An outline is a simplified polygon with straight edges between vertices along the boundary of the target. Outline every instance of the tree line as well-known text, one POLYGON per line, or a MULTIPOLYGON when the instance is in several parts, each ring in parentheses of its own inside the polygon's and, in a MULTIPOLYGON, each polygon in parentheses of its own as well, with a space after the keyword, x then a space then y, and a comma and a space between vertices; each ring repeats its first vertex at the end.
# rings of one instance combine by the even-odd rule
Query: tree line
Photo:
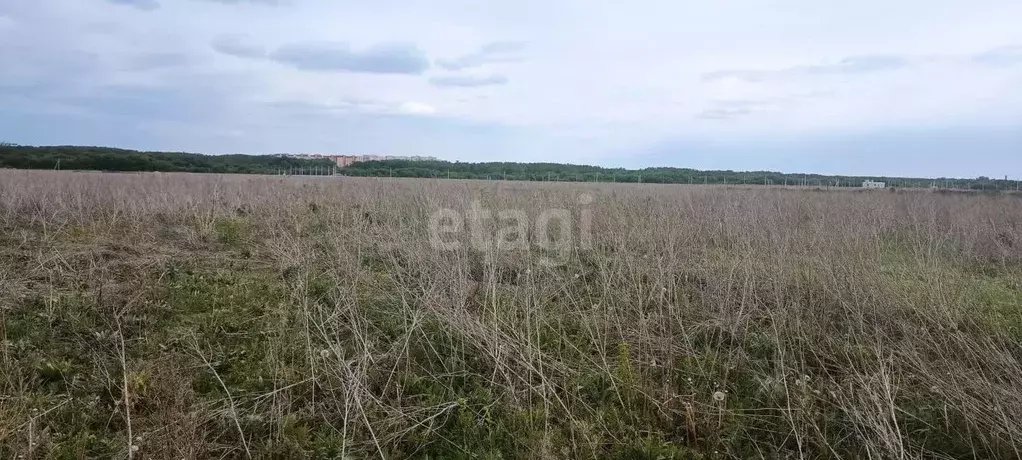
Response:
POLYGON ((284 172, 305 171, 330 172, 335 164, 329 160, 309 160, 277 155, 210 155, 176 152, 147 152, 103 147, 59 146, 32 147, 0 142, 0 168, 29 169, 50 169, 139 172, 143 171, 176 172, 258 174, 276 174, 284 172))
MULTIPOLYGON (((888 177, 876 176, 847 176, 757 171, 699 170, 688 168, 660 167, 632 169, 553 163, 486 162, 476 163, 440 161, 380 160, 356 163, 344 168, 336 168, 336 173, 348 176, 538 181, 602 182, 672 184, 791 185, 817 187, 860 187, 864 180, 885 181, 889 187, 985 190, 1019 190, 1019 181, 982 177, 971 179, 888 177)), ((211 155, 177 152, 151 152, 101 147, 73 146, 24 146, 0 142, 0 168, 114 171, 140 171, 254 174, 327 173, 334 170, 334 163, 327 159, 310 160, 280 155, 211 155)))
POLYGON ((668 184, 787 185, 818 187, 861 187, 863 182, 867 180, 886 182, 889 187, 988 190, 1014 190, 1019 186, 1017 181, 991 179, 987 177, 972 179, 890 177, 874 176, 848 176, 758 171, 700 170, 687 168, 657 167, 639 169, 605 168, 596 166, 549 163, 530 163, 496 162, 473 163, 438 161, 382 160, 378 161, 360 162, 338 170, 340 174, 351 176, 433 178, 544 181, 645 183, 668 184))

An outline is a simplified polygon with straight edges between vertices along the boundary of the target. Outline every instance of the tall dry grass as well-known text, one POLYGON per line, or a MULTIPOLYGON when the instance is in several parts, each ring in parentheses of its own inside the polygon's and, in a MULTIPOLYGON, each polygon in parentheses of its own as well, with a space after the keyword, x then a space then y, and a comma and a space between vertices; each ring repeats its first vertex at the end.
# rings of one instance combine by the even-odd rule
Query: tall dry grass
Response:
POLYGON ((1022 199, 1009 195, 869 192, 675 186, 0 171, 0 304, 4 324, 0 401, 0 457, 277 458, 996 458, 1017 457, 1022 427, 1022 199), (573 244, 557 265, 541 263, 550 253, 534 244, 522 251, 440 250, 430 244, 429 217, 440 208, 467 210, 475 202, 491 210, 520 209, 532 217, 553 208, 592 216, 592 245, 573 244))

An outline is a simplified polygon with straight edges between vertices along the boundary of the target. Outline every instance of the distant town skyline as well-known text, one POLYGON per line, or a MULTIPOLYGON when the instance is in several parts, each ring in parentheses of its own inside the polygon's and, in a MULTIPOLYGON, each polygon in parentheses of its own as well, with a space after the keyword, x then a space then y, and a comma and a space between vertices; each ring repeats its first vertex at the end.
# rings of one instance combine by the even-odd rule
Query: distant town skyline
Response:
POLYGON ((346 167, 356 162, 382 160, 404 160, 419 161, 440 160, 436 157, 414 155, 410 156, 370 154, 296 154, 284 154, 291 157, 307 159, 329 159, 335 163, 337 167, 346 167))

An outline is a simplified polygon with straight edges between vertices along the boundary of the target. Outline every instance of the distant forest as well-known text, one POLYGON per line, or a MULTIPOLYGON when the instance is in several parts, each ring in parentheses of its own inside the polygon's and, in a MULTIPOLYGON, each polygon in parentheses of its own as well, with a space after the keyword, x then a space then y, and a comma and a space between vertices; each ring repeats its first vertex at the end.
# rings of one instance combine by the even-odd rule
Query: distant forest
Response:
POLYGON ((932 187, 981 190, 1016 190, 1019 186, 1016 180, 997 180, 986 177, 972 179, 887 177, 877 176, 839 176, 812 174, 801 174, 759 171, 744 172, 730 171, 707 171, 684 168, 658 167, 633 170, 618 168, 550 163, 522 163, 504 162, 470 163, 435 161, 384 160, 357 163, 337 171, 341 174, 351 176, 402 177, 468 179, 488 179, 544 181, 605 182, 674 184, 799 185, 818 187, 861 187, 864 180, 884 181, 891 187, 924 188, 932 187))
POLYGON ((981 177, 973 179, 884 177, 880 176, 842 176, 761 171, 706 171, 686 168, 658 167, 632 170, 628 169, 552 163, 526 163, 504 162, 472 163, 436 161, 391 160, 360 162, 344 168, 335 168, 331 160, 309 160, 276 155, 210 155, 174 152, 146 152, 102 147, 60 146, 34 147, 0 143, 0 168, 114 171, 145 171, 254 174, 329 174, 334 171, 345 176, 546 181, 648 183, 667 184, 794 185, 818 187, 860 187, 864 180, 885 181, 889 187, 926 188, 931 187, 978 190, 1019 190, 1019 181, 981 177))
POLYGON ((61 146, 31 147, 0 143, 0 168, 81 170, 137 172, 144 171, 212 173, 271 174, 298 172, 305 174, 332 174, 334 163, 328 160, 307 160, 274 155, 209 155, 174 152, 143 152, 131 150, 99 147, 61 146))

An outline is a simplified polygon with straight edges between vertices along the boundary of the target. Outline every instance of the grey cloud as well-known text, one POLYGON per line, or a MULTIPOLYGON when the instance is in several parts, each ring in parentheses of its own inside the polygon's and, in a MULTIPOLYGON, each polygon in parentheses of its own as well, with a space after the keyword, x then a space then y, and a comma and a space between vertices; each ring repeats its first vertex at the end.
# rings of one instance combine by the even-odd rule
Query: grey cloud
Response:
POLYGON ((490 63, 513 62, 521 61, 521 57, 517 54, 525 48, 525 44, 521 42, 500 41, 498 42, 492 42, 483 46, 476 52, 466 55, 449 59, 441 59, 436 61, 437 65, 447 70, 454 71, 477 67, 490 63))
POLYGON ((1006 46, 972 56, 972 60, 978 64, 992 66, 1006 66, 1022 64, 1022 46, 1006 46))
POLYGON ((451 75, 449 76, 442 76, 430 78, 430 84, 439 87, 476 87, 502 85, 508 83, 507 77, 500 75, 494 75, 483 77, 467 76, 451 75))
POLYGON ((261 58, 266 56, 266 50, 261 46, 245 43, 241 38, 234 36, 220 36, 212 41, 210 45, 214 50, 221 53, 238 57, 251 58, 261 58))
POLYGON ((157 9, 161 6, 156 0, 107 0, 110 2, 116 4, 131 6, 142 10, 149 11, 157 9))
POLYGON ((112 86, 100 88, 94 93, 63 98, 61 102, 75 106, 93 113, 122 117, 131 117, 149 120, 178 121, 191 121, 209 118, 221 104, 214 102, 221 100, 214 89, 201 87, 149 88, 125 87, 112 86))
POLYGON ((388 106, 382 102, 368 99, 350 98, 343 99, 327 102, 285 101, 278 101, 268 102, 263 105, 286 118, 299 119, 319 119, 358 113, 382 113, 386 111, 388 106))
POLYGON ((200 0, 206 2, 226 4, 230 4, 230 5, 247 3, 267 5, 273 6, 277 6, 282 5, 289 2, 289 0, 200 0))
POLYGON ((406 74, 415 75, 420 74, 431 66, 424 52, 414 45, 397 43, 376 45, 363 51, 353 51, 345 44, 311 42, 292 44, 283 46, 269 55, 269 59, 281 63, 290 65, 302 70, 319 71, 336 71, 387 74, 406 74))
POLYGON ((721 108, 706 110, 697 115, 699 118, 706 119, 719 120, 732 119, 751 114, 751 109, 737 107, 735 108, 721 108))
POLYGON ((103 62, 99 54, 91 51, 84 51, 65 46, 59 41, 55 43, 39 42, 0 41, 0 61, 5 63, 4 71, 0 73, 0 87, 17 88, 46 88, 50 90, 65 88, 73 88, 90 83, 98 79, 103 72, 103 62))
POLYGON ((703 81, 715 81, 732 78, 749 81, 762 81, 768 76, 778 74, 778 71, 746 70, 722 70, 705 73, 703 75, 703 81))
POLYGON ((865 55, 845 58, 837 64, 816 66, 796 67, 796 71, 804 71, 810 73, 836 74, 857 73, 884 71, 901 69, 909 66, 909 60, 902 56, 890 55, 865 55))
MULTIPOLYGON (((160 3, 156 0, 107 0, 112 3, 136 7, 142 10, 149 11, 160 8, 160 3)), ((284 4, 289 0, 198 0, 205 2, 232 5, 248 3, 275 6, 284 4)))
POLYGON ((113 85, 101 86, 91 85, 87 88, 70 88, 68 83, 56 79, 28 87, 15 88, 10 92, 0 85, 0 106, 22 103, 31 111, 78 114, 93 117, 120 117, 132 120, 167 121, 195 121, 209 118, 225 105, 223 101, 224 87, 215 88, 196 85, 181 87, 155 87, 151 88, 113 85))
POLYGON ((733 78, 750 81, 761 81, 774 78, 784 78, 819 75, 837 75, 858 74, 897 70, 911 66, 911 61, 906 57, 894 55, 861 55, 847 57, 835 63, 829 64, 798 66, 783 69, 769 70, 724 70, 707 73, 703 75, 704 80, 713 81, 729 78, 733 78))
POLYGON ((769 110, 778 105, 777 101, 757 100, 726 100, 715 102, 714 107, 697 114, 697 118, 717 120, 732 119, 744 116, 750 115, 756 112, 769 110))
POLYGON ((498 41, 494 42, 491 42, 481 47, 480 53, 487 54, 510 53, 521 51, 525 49, 525 43, 517 41, 498 41))
POLYGON ((775 112, 786 109, 807 101, 833 96, 833 92, 821 91, 796 94, 773 98, 757 99, 740 99, 716 101, 711 108, 697 114, 697 118, 713 120, 727 120, 762 113, 775 112))
POLYGON ((204 119, 229 106, 224 101, 246 81, 244 76, 205 74, 201 80, 185 78, 159 83, 161 79, 133 78, 134 84, 117 83, 109 77, 112 70, 138 71, 142 74, 170 68, 189 67, 194 61, 187 55, 176 53, 143 53, 116 64, 104 59, 100 51, 84 51, 65 45, 65 41, 18 43, 0 42, 0 59, 11 63, 0 75, 0 107, 21 106, 25 112, 73 114, 91 117, 122 117, 126 120, 167 120, 184 121, 204 119))
POLYGON ((187 55, 179 53, 153 53, 140 56, 130 59, 126 66, 126 70, 150 70, 183 66, 189 63, 190 59, 187 55))

